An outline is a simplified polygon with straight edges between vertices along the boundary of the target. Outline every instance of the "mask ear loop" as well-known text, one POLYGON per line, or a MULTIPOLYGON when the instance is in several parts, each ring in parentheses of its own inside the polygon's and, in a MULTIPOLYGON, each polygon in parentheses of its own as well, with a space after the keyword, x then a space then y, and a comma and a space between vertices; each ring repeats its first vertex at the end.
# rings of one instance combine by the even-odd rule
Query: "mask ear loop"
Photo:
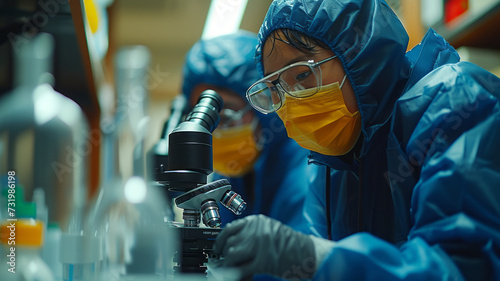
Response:
POLYGON ((341 90, 346 80, 347 76, 346 74, 345 74, 343 79, 340 85, 340 88, 341 90))

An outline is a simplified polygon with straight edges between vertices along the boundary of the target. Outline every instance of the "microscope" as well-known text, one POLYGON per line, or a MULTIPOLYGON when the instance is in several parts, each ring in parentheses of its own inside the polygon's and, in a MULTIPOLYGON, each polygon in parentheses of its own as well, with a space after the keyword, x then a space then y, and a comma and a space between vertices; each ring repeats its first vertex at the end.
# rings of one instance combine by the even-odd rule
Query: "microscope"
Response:
MULTIPOLYGON (((181 249, 174 256, 175 272, 190 273, 205 273, 208 257, 217 258, 213 251, 213 245, 220 230, 221 220, 218 203, 220 203, 238 216, 245 210, 246 204, 240 195, 231 190, 231 185, 227 179, 208 182, 209 175, 213 172, 212 133, 219 123, 219 114, 223 105, 223 99, 213 90, 206 90, 200 96, 194 108, 187 115, 184 121, 180 122, 168 135, 167 155, 160 155, 165 153, 165 142, 162 147, 163 152, 157 147, 155 154, 155 170, 153 176, 155 181, 165 186, 170 190, 181 194, 174 199, 175 204, 183 210, 183 224, 175 223, 170 224, 178 230, 181 241, 181 249), (200 220, 208 227, 200 227, 200 220)), ((180 120, 177 114, 173 114, 174 120, 180 120)), ((182 104, 173 104, 182 110, 182 104)))

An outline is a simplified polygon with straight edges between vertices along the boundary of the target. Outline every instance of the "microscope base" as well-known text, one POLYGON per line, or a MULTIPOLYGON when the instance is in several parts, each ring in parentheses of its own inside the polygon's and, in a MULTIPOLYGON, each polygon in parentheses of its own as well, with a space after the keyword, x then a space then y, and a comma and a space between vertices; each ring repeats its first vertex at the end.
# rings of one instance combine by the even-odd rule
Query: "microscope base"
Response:
POLYGON ((213 253, 213 245, 217 236, 222 229, 218 228, 194 227, 187 227, 181 226, 176 228, 178 232, 178 237, 180 238, 182 247, 181 252, 177 252, 174 256, 174 261, 177 265, 174 266, 174 271, 182 273, 195 273, 206 274, 208 258, 218 258, 218 256, 213 253))

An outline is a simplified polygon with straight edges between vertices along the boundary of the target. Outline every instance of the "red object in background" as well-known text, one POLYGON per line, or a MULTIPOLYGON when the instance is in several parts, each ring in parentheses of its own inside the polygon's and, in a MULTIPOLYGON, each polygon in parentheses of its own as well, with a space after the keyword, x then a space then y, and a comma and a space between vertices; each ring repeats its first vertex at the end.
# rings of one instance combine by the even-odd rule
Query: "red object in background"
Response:
POLYGON ((465 13, 468 9, 468 0, 448 0, 445 2, 444 11, 444 21, 445 23, 449 23, 461 15, 465 13))

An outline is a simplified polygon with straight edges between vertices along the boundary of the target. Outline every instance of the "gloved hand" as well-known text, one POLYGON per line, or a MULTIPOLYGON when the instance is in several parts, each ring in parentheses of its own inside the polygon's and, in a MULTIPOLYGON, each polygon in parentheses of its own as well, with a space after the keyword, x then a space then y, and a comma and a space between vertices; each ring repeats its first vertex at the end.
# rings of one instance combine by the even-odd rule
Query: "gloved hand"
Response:
POLYGON ((305 279, 312 278, 316 270, 317 264, 314 244, 313 239, 309 236, 296 231, 278 221, 262 215, 252 215, 228 224, 225 228, 218 236, 215 243, 214 248, 215 253, 223 257, 223 266, 230 267, 235 267, 241 271, 243 278, 255 274, 270 274, 285 279, 305 279))

